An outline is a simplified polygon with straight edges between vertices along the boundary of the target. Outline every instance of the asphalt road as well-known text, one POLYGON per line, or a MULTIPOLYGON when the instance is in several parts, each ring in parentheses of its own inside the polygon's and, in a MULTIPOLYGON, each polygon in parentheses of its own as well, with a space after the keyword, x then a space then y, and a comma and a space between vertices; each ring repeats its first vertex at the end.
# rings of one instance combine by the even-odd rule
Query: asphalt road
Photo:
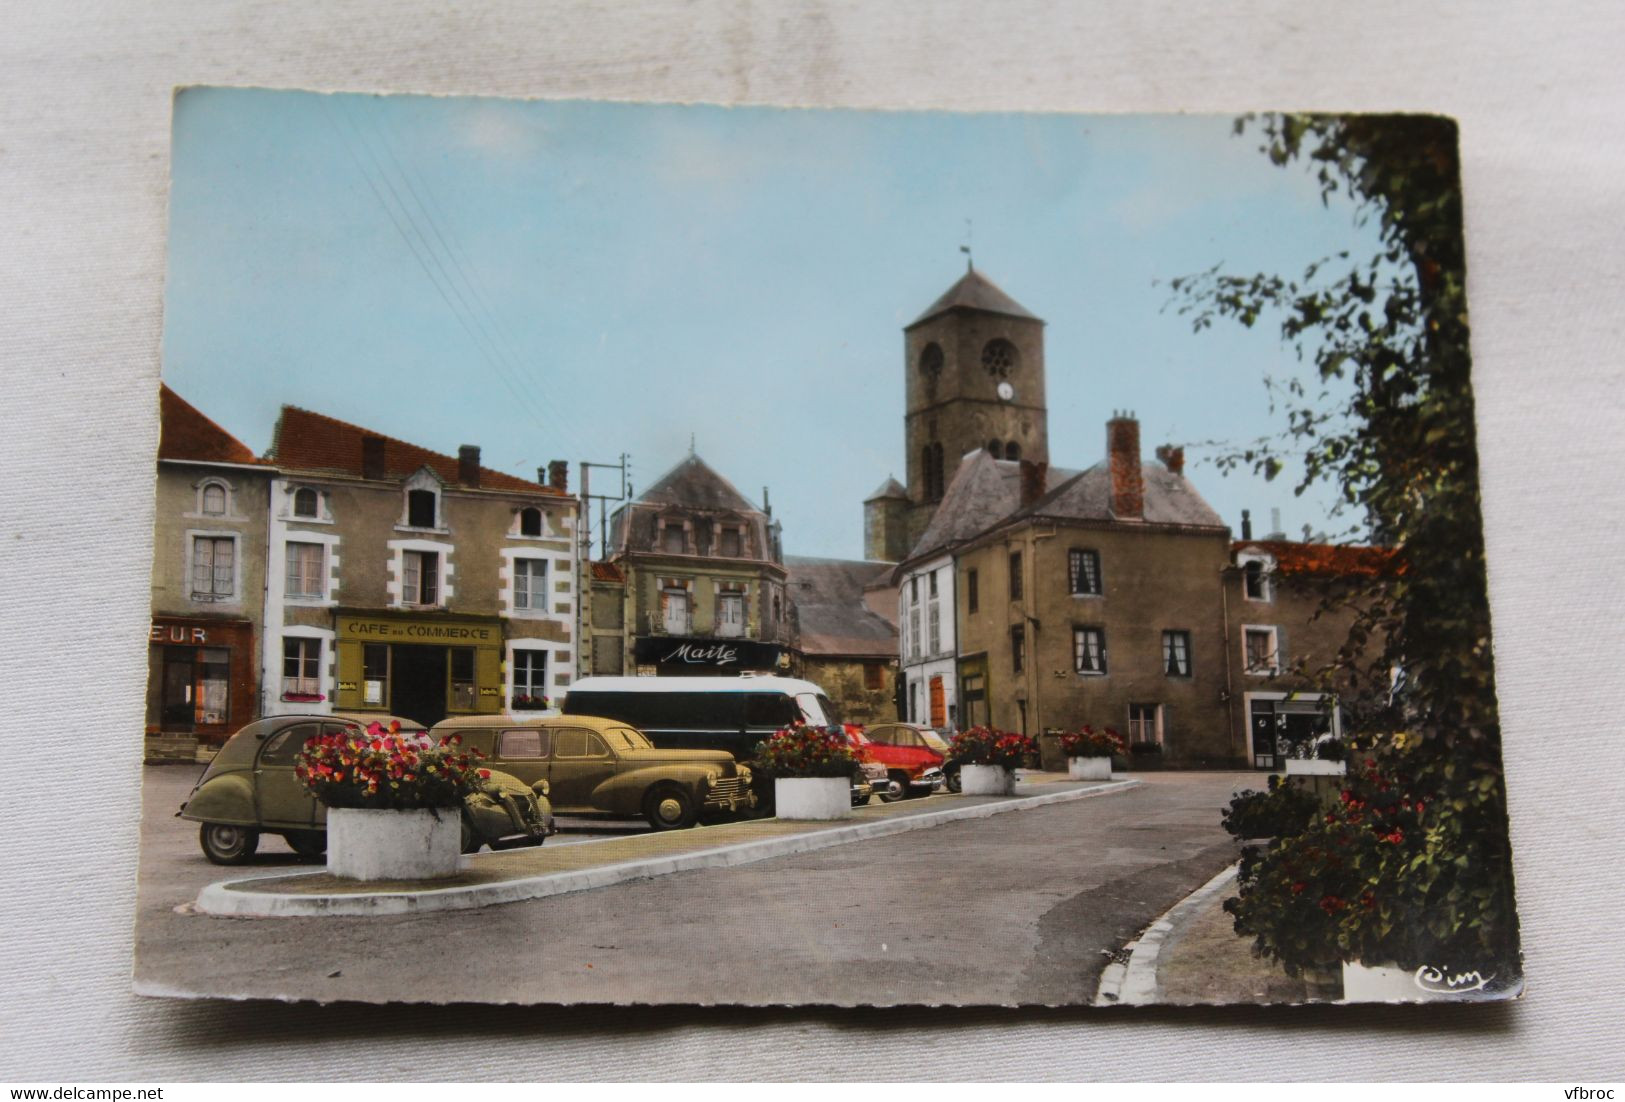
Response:
MULTIPOLYGON (((974 820, 734 868, 687 872, 554 898, 461 912, 365 918, 218 918, 191 913, 187 905, 202 886, 225 875, 197 849, 195 825, 171 817, 197 772, 175 767, 147 767, 135 971, 142 990, 216 996, 336 1000, 452 1002, 1053 1005, 1091 1002, 1109 953, 1235 858, 1235 846, 1218 827, 1218 812, 1235 789, 1257 783, 1250 773, 1144 774, 1145 786, 1118 794, 974 820)), ((279 839, 267 838, 253 872, 281 873, 299 865, 279 839)), ((567 834, 546 843, 641 828, 634 824, 585 823, 588 834, 567 834)))

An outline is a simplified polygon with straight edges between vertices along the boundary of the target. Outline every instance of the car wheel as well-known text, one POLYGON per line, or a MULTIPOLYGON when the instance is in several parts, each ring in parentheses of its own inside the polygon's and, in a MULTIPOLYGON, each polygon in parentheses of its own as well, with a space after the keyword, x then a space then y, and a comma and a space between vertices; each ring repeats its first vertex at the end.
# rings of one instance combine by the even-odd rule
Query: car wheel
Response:
POLYGON ((895 802, 906 798, 908 790, 907 775, 900 772, 894 772, 890 775, 888 785, 880 794, 883 801, 888 803, 895 802))
POLYGON ((856 807, 868 805, 871 801, 871 795, 863 795, 852 797, 852 806, 856 807))
POLYGON ((312 860, 320 858, 326 853, 327 839, 325 831, 307 830, 309 831, 289 831, 284 833, 283 837, 294 852, 303 858, 312 860))
POLYGON ((643 802, 644 816, 655 831, 683 829, 693 826, 697 818, 697 811, 693 797, 686 791, 673 785, 663 785, 650 790, 643 802))
POLYGON ((961 792, 961 781, 960 770, 956 770, 945 774, 945 789, 951 793, 957 793, 961 792))
POLYGON ((206 823, 200 829, 200 845, 208 860, 219 865, 240 865, 249 861, 256 851, 259 839, 259 832, 242 826, 206 823))

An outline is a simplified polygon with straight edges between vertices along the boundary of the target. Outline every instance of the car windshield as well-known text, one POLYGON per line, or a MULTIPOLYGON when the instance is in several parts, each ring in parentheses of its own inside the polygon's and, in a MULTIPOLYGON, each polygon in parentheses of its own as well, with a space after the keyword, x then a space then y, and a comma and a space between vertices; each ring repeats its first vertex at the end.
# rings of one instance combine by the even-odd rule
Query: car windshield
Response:
POLYGON ((817 726, 830 726, 840 722, 838 713, 831 701, 824 694, 800 693, 795 698, 804 720, 807 724, 817 726))
POLYGON ((615 749, 646 749, 652 746, 648 739, 639 732, 628 728, 612 728, 603 733, 615 749))

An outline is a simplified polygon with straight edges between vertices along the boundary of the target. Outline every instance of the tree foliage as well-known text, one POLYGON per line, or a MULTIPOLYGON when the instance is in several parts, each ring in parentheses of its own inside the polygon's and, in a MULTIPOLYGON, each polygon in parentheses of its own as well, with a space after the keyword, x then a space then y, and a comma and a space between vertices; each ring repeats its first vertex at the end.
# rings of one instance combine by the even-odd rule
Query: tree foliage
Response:
POLYGON ((1429 808, 1429 817, 1398 842, 1361 844, 1357 870, 1337 869, 1337 900, 1375 898, 1382 905, 1339 910, 1316 937, 1286 936, 1280 917, 1303 904, 1303 872, 1348 844, 1348 817, 1335 815, 1297 838, 1278 841, 1242 878, 1237 930, 1257 936, 1259 950, 1297 967, 1344 959, 1393 959, 1406 966, 1496 964, 1504 976, 1517 971, 1517 946, 1480 512, 1456 128, 1451 120, 1424 116, 1275 115, 1237 120, 1237 133, 1258 132, 1271 162, 1312 170, 1325 200, 1346 195, 1361 221, 1375 219, 1381 248, 1369 258, 1341 254, 1310 265, 1299 277, 1231 274, 1218 268, 1172 281, 1176 302, 1200 332, 1222 317, 1249 327, 1270 318, 1309 371, 1272 389, 1285 408, 1286 434, 1227 457, 1275 478, 1289 456, 1303 460, 1303 484, 1332 481, 1376 541, 1393 547, 1398 570, 1348 603, 1359 610, 1334 667, 1356 740, 1374 764, 1351 777, 1347 805, 1402 804, 1429 808), (1347 401, 1328 402, 1328 381, 1350 380, 1347 401))

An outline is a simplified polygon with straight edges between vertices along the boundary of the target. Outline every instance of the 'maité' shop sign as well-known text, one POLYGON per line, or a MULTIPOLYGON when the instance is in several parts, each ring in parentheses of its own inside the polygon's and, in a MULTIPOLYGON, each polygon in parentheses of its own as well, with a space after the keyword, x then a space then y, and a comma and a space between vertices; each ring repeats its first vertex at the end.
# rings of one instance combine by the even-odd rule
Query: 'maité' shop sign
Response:
POLYGON ((381 642, 458 645, 498 645, 501 641, 501 631, 498 625, 475 622, 424 621, 341 617, 338 622, 338 634, 345 639, 381 642))

